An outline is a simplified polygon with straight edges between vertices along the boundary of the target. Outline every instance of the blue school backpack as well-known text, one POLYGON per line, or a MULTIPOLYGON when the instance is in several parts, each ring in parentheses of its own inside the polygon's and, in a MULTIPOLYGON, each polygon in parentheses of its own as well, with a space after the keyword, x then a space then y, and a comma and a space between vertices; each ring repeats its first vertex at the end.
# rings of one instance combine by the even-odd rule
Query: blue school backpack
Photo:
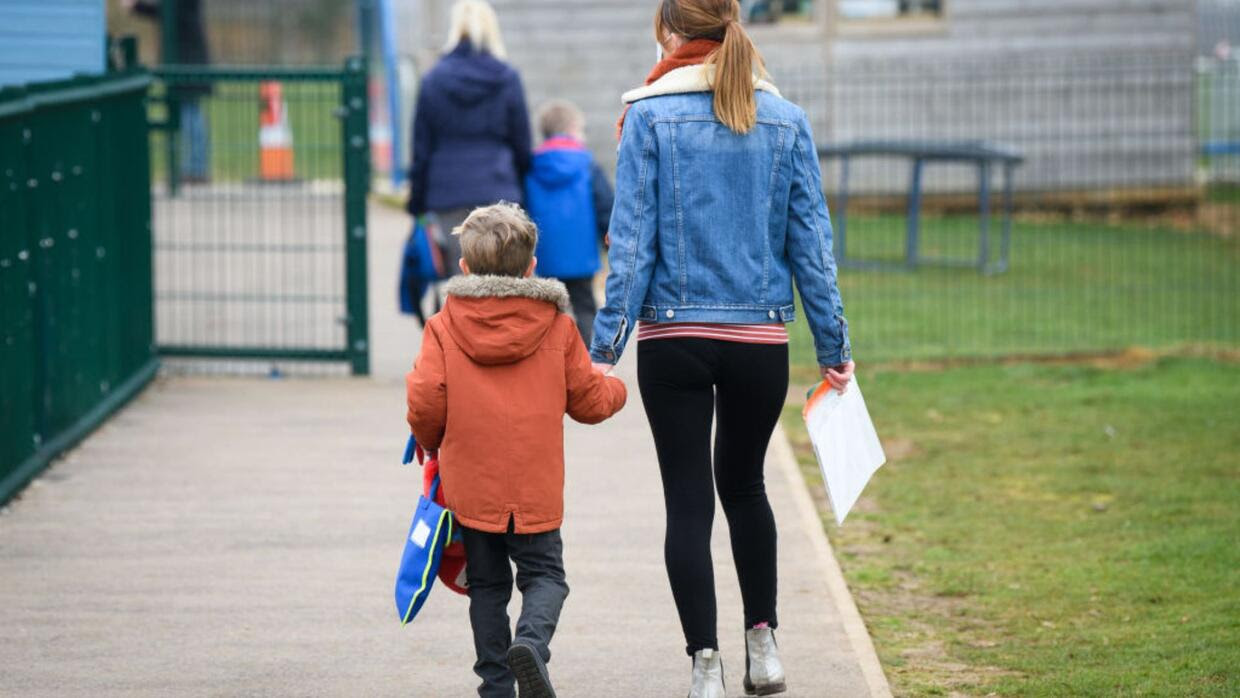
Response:
MULTIPOLYGON (((409 623, 417 614, 428 596, 437 574, 444 548, 452 540, 454 524, 452 513, 434 502, 441 480, 437 474, 431 484, 429 491, 420 496, 404 547, 395 585, 395 599, 398 615, 403 625, 409 623)), ((410 436, 403 462, 407 464, 413 460, 413 455, 417 446, 414 437, 410 436)))

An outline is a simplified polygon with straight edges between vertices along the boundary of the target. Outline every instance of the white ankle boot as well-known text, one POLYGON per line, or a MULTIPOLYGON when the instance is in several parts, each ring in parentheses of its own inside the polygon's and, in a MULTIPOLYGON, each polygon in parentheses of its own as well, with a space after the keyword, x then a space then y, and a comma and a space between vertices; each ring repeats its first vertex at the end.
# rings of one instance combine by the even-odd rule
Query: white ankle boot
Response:
POLYGON ((693 656, 692 683, 688 698, 725 698, 725 691, 721 658, 718 651, 707 648, 695 652, 693 656))
POLYGON ((779 656, 772 628, 754 628, 746 631, 746 673, 743 685, 746 695, 768 696, 786 691, 785 675, 779 656))

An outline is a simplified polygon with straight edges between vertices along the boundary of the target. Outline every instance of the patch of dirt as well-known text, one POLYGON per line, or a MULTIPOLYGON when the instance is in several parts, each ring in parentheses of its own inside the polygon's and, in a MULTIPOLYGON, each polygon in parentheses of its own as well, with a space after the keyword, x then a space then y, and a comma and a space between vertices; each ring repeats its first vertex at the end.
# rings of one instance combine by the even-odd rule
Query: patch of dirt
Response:
POLYGON ((1204 233, 1223 239, 1233 239, 1240 236, 1240 209, 1235 202, 1204 200, 1194 195, 1181 193, 1158 203, 1156 199, 1144 202, 1139 198, 1126 201, 1065 201, 1057 205, 1046 201, 1036 209, 1019 210, 1013 220, 1022 224, 1042 225, 1061 223, 1094 223, 1114 226, 1123 225, 1136 225, 1168 229, 1181 233, 1204 233))
MULTIPOLYGON (((860 610, 871 629, 880 657, 887 657, 883 667, 897 696, 932 693, 962 696, 984 695, 978 689, 999 677, 1018 675, 998 667, 971 663, 953 653, 951 644, 981 650, 998 646, 1003 637, 997 628, 975 614, 967 597, 934 595, 911 568, 896 566, 888 569, 891 581, 868 585, 850 584, 860 610)), ((844 528, 833 525, 829 503, 820 482, 811 447, 803 432, 789 434, 811 493, 845 571, 867 567, 895 552, 891 545, 909 544, 870 517, 851 516, 844 528)), ((920 452, 912 439, 896 438, 884 441, 884 449, 891 460, 911 458, 920 452)), ((854 513, 875 514, 882 510, 876 499, 863 495, 854 506, 854 513)))
MULTIPOLYGON (((964 696, 982 695, 980 688, 1000 677, 1021 675, 1003 668, 982 664, 972 664, 954 655, 942 635, 939 621, 930 622, 922 619, 935 617, 958 618, 965 609, 965 603, 961 599, 924 596, 902 586, 895 589, 876 592, 872 590, 865 593, 858 600, 863 616, 899 617, 904 621, 902 629, 891 638, 877 637, 876 641, 881 653, 899 648, 900 664, 884 666, 896 695, 925 694, 928 687, 933 687, 935 693, 964 696)), ((989 648, 999 645, 995 641, 966 639, 967 631, 957 633, 957 640, 972 648, 989 648)))
POLYGON ((1155 225, 1162 224, 1178 232, 1191 233, 1204 232, 1223 239, 1231 239, 1235 237, 1240 226, 1240 215, 1234 203, 1214 203, 1206 202, 1197 205, 1194 209, 1175 209, 1143 219, 1143 222, 1155 225))
POLYGON ((1207 358, 1230 363, 1240 363, 1240 349, 1226 348, 1200 344, 1186 344, 1175 348, 1158 350, 1141 347, 1131 347, 1116 351, 1083 353, 1053 356, 1041 355, 1012 355, 994 358, 964 358, 892 362, 884 362, 867 368, 871 370, 887 370, 913 372, 924 372, 939 371, 947 368, 998 364, 999 365, 1030 364, 1088 366, 1102 369, 1123 370, 1139 368, 1161 359, 1173 357, 1194 358, 1207 358))
POLYGON ((905 460, 922 454, 921 450, 911 439, 898 437, 881 439, 883 450, 889 461, 905 460))

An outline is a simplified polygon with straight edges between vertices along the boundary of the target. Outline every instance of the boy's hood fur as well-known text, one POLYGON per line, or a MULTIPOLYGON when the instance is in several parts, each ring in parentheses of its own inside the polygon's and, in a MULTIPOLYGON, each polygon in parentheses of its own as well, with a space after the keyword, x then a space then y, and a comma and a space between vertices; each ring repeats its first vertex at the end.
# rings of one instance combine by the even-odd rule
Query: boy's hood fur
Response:
MULTIPOLYGON (((623 94, 622 99, 625 104, 631 104, 640 100, 663 95, 713 91, 712 82, 714 67, 705 65, 691 65, 671 70, 652 84, 633 89, 623 94)), ((767 80, 755 77, 754 84, 755 89, 768 92, 781 97, 779 90, 767 80)))
POLYGON ((469 274, 454 276, 446 285, 446 295, 467 298, 484 298, 491 297, 502 298, 521 297, 544 301, 553 304, 562 312, 571 314, 572 310, 568 292, 564 284, 558 280, 535 277, 517 277, 469 274))
POLYGON ((464 352, 473 360, 486 366, 513 363, 527 357, 538 349, 560 313, 571 313, 568 291, 561 282, 549 279, 482 275, 453 276, 445 288, 449 298, 442 312, 444 325, 464 352))

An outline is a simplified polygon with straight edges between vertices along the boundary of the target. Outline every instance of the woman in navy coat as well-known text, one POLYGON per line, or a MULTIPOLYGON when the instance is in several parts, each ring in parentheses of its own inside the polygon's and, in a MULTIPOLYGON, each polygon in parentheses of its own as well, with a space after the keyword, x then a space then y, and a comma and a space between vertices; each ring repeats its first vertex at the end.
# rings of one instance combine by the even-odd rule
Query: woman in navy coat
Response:
POLYGON ((505 201, 523 203, 522 183, 531 161, 531 134, 523 86, 517 71, 503 60, 506 56, 496 13, 484 0, 464 0, 453 5, 447 52, 423 79, 415 111, 408 211, 414 216, 434 212, 439 221, 438 242, 445 253, 444 272, 455 273, 460 248, 451 233, 474 207, 505 201))

